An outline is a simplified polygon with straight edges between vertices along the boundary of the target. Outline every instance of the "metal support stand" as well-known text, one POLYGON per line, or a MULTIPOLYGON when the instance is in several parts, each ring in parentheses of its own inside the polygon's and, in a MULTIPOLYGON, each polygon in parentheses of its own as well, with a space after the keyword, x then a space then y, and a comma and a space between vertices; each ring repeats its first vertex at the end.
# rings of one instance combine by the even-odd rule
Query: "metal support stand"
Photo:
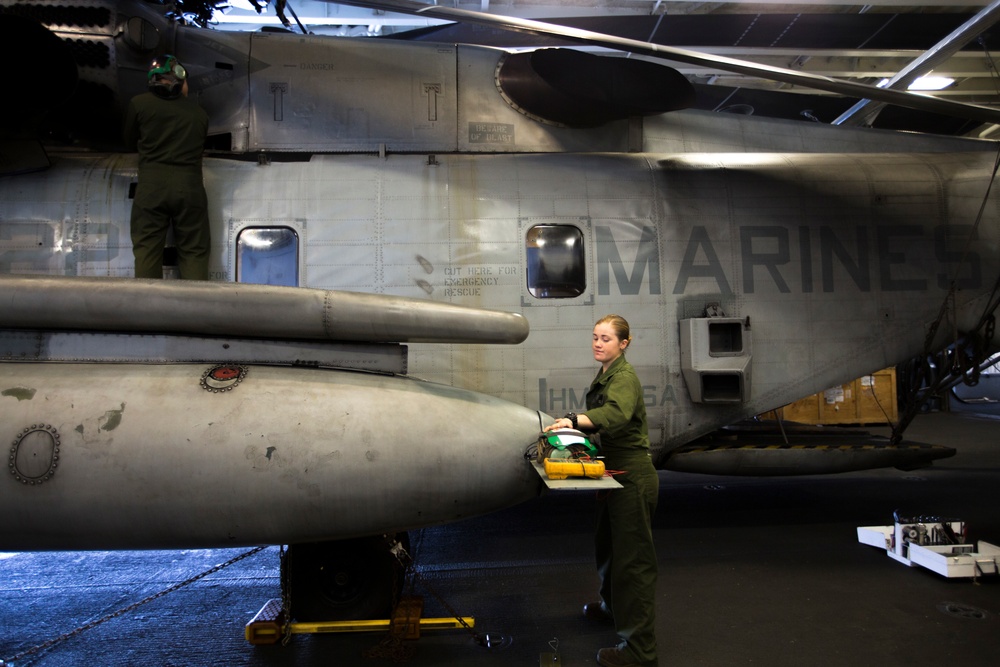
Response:
MULTIPOLYGON (((423 600, 419 597, 410 597, 401 599, 391 619, 308 622, 293 622, 287 625, 290 634, 307 634, 388 631, 393 635, 405 639, 418 639, 421 631, 469 628, 475 625, 475 617, 422 618, 423 600)), ((268 601, 245 627, 245 637, 250 644, 265 645, 280 643, 284 635, 286 626, 280 597, 268 601)))

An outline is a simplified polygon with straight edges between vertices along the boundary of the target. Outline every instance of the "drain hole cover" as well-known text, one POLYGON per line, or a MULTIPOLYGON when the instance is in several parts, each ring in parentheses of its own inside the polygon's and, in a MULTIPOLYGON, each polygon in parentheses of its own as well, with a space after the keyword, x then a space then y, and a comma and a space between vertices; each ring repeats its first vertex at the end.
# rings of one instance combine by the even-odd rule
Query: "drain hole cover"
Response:
POLYGON ((951 616, 962 618, 978 620, 985 620, 988 616, 988 612, 972 606, 960 603, 946 602, 941 604, 937 608, 942 612, 951 616))

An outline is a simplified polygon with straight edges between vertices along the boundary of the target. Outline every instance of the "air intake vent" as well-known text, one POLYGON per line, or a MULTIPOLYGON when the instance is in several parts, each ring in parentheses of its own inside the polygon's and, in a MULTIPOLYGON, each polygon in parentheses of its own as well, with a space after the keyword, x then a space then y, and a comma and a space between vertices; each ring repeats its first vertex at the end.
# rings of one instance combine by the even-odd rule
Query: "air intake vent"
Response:
POLYGON ((106 44, 92 40, 82 39, 67 39, 63 41, 67 46, 77 66, 99 68, 103 69, 109 67, 111 63, 111 59, 110 50, 106 44))
POLYGON ((596 127, 612 121, 637 116, 653 115, 691 107, 695 100, 694 89, 684 76, 670 67, 645 61, 596 55, 569 49, 549 48, 531 52, 507 54, 499 62, 495 75, 498 88, 503 98, 517 111, 539 122, 577 128, 596 127))
POLYGON ((51 28, 65 27, 70 28, 111 28, 112 13, 108 7, 89 7, 41 4, 19 4, 0 8, 0 14, 6 14, 31 19, 51 28))
POLYGON ((696 403, 713 404, 730 404, 746 402, 750 397, 751 361, 751 333, 744 320, 724 317, 708 317, 680 320, 681 369, 692 401, 696 403))

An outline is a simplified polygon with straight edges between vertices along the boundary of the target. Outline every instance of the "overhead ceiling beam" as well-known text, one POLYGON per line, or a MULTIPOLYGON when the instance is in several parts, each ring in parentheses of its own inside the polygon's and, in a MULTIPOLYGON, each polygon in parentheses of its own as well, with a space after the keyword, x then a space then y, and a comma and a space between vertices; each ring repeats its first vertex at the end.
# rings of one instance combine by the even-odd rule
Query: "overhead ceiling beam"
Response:
MULTIPOLYGON (((905 67, 887 82, 886 88, 904 90, 919 77, 928 74, 988 28, 995 24, 1000 17, 1000 0, 995 1, 957 28, 940 42, 905 67)), ((832 124, 870 125, 881 110, 886 106, 885 102, 868 99, 862 99, 835 120, 832 124)))

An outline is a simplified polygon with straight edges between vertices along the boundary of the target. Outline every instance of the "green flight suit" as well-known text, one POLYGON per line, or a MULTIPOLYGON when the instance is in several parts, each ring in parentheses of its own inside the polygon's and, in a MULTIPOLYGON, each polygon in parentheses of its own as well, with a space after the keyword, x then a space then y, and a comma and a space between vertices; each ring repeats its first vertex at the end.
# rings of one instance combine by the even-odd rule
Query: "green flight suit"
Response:
POLYGON ((131 99, 125 118, 124 137, 127 146, 139 152, 138 182, 131 214, 131 231, 136 278, 162 278, 163 252, 168 231, 172 224, 178 256, 178 270, 182 279, 207 280, 211 242, 207 200, 202 173, 202 156, 208 128, 208 116, 198 104, 184 96, 167 99, 148 92, 131 99))
POLYGON ((654 620, 657 565, 651 522, 657 504, 659 484, 657 473, 650 459, 647 422, 642 388, 633 368, 622 355, 594 379, 586 398, 586 415, 600 430, 601 451, 608 469, 628 471, 614 477, 625 487, 599 495, 595 540, 596 560, 601 583, 600 593, 602 600, 613 616, 617 632, 622 640, 619 646, 641 665, 657 665, 656 641, 654 620))

